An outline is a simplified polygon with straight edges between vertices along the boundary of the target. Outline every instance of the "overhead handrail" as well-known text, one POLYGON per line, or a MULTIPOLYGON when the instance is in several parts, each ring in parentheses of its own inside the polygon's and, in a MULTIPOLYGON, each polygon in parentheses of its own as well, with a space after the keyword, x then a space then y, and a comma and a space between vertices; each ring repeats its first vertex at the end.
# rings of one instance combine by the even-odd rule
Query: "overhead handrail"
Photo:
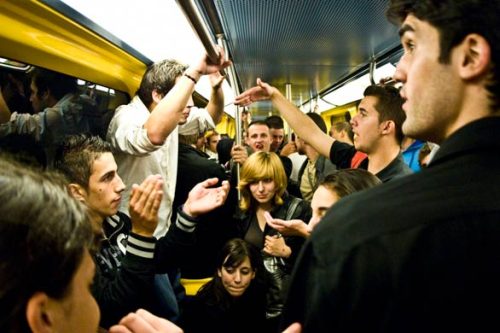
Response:
POLYGON ((193 0, 176 0, 182 10, 186 16, 193 29, 198 36, 207 53, 209 57, 212 62, 216 62, 219 56, 217 51, 215 45, 210 37, 210 33, 204 22, 202 17, 196 4, 193 0))

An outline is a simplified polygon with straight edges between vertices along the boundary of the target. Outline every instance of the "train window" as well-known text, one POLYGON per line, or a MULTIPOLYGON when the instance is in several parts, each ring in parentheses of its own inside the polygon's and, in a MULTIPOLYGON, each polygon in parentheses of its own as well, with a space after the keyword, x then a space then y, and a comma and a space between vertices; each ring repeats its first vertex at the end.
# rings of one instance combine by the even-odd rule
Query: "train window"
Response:
MULTIPOLYGON (((4 58, 0 58, 0 84, 4 97, 11 112, 33 113, 33 110, 26 106, 30 100, 30 82, 31 73, 40 67, 30 65, 4 58)), ((96 107, 97 116, 107 116, 115 110, 117 106, 128 103, 130 99, 126 93, 85 80, 77 78, 78 93, 87 97, 95 103, 96 107)))

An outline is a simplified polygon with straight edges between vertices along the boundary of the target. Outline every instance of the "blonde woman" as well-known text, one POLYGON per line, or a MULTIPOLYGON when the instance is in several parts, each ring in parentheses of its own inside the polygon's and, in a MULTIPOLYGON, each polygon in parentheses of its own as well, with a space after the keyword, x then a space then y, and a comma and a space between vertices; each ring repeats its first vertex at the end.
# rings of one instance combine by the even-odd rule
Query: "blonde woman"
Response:
POLYGON ((275 153, 263 152, 256 152, 249 157, 242 166, 240 180, 238 187, 241 192, 241 198, 239 211, 237 215, 238 225, 241 237, 261 250, 265 268, 270 274, 270 289, 268 293, 267 309, 266 314, 271 326, 275 325, 281 312, 282 306, 283 283, 290 274, 292 267, 303 241, 300 237, 283 237, 275 230, 266 224, 265 212, 270 213, 273 217, 285 220, 296 219, 308 220, 311 216, 311 209, 308 203, 286 193, 287 179, 281 160, 275 153))

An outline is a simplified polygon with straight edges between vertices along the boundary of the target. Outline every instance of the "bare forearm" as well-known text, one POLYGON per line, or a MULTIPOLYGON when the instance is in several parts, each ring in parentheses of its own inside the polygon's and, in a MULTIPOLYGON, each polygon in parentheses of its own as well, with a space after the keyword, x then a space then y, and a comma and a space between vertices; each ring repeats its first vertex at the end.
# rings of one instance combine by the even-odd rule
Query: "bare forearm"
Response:
POLYGON ((307 116, 303 113, 289 101, 274 87, 274 92, 271 98, 274 107, 278 109, 280 113, 296 134, 308 143, 321 154, 328 157, 331 145, 333 143, 333 139, 329 136, 321 131, 321 129, 314 123, 312 119, 307 116))
MULTIPOLYGON (((195 83, 189 78, 185 76, 181 76, 175 85, 166 96, 161 99, 161 100, 151 112, 150 116, 144 125, 144 127, 147 131, 150 141, 154 144, 159 145, 163 143, 176 127, 189 100, 194 90, 195 83)), ((186 72, 197 81, 199 80, 201 74, 194 70, 188 69, 186 72)))
POLYGON ((213 120, 215 124, 217 124, 221 121, 224 109, 224 96, 222 88, 223 87, 219 87, 215 89, 212 89, 210 100, 207 106, 207 112, 209 113, 213 120))

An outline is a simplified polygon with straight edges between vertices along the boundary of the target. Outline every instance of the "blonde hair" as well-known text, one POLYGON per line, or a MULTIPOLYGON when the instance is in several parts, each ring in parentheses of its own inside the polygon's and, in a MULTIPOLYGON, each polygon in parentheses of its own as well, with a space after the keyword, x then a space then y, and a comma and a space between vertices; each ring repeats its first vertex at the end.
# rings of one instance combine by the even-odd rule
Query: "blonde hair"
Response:
POLYGON ((249 187, 252 184, 260 181, 269 179, 274 181, 276 190, 272 205, 279 206, 283 204, 283 200, 282 198, 287 186, 287 179, 283 165, 278 155, 272 152, 256 152, 251 155, 242 166, 238 188, 241 192, 241 196, 240 207, 242 211, 249 211, 255 204, 255 200, 251 194, 249 187))

